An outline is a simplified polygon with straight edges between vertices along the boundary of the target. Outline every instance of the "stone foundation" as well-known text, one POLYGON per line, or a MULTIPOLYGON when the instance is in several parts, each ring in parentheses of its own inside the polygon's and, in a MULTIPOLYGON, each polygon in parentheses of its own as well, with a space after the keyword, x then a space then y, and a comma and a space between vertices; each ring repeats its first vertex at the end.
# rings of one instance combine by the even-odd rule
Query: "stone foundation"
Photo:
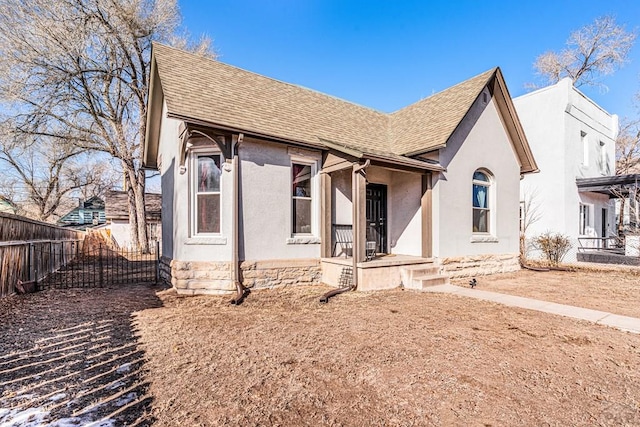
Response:
POLYGON ((519 254, 503 254, 501 255, 483 255, 447 258, 443 258, 439 260, 441 267, 441 273, 448 275, 450 278, 471 277, 502 273, 511 272, 516 271, 520 269, 519 254))
MULTIPOLYGON (((232 262, 198 262, 171 260, 163 256, 160 261, 160 277, 163 282, 171 285, 181 294, 230 294, 236 291, 232 278, 232 262)), ((296 259, 288 260, 245 261, 240 264, 240 279, 247 288, 270 288, 279 286, 300 285, 311 285, 320 283, 322 276, 319 259, 296 259)))

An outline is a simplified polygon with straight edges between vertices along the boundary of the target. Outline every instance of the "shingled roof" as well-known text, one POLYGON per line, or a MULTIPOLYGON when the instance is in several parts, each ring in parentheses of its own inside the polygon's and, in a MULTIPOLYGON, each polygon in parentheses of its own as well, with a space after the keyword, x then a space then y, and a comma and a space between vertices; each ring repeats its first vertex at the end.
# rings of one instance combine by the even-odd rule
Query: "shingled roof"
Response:
MULTIPOLYGON (((390 157, 418 155, 445 146, 447 141, 484 88, 502 77, 499 69, 495 68, 393 113, 387 114, 308 89, 269 78, 210 59, 159 44, 153 44, 152 77, 150 87, 147 143, 159 137, 157 111, 162 105, 158 98, 165 99, 168 117, 239 131, 250 134, 326 148, 322 141, 332 141, 335 145, 364 152, 389 153, 390 157)), ((514 143, 526 146, 519 153, 530 151, 523 132, 519 132, 514 143)), ((521 161, 523 174, 538 169, 532 161, 521 161)), ((145 147, 146 163, 156 164, 152 153, 145 147)))
MULTIPOLYGON (((122 191, 110 191, 105 198, 105 209, 106 219, 129 220, 129 205, 127 192, 122 191)), ((145 193, 145 208, 147 220, 161 221, 161 209, 162 201, 161 194, 149 193, 145 193)))

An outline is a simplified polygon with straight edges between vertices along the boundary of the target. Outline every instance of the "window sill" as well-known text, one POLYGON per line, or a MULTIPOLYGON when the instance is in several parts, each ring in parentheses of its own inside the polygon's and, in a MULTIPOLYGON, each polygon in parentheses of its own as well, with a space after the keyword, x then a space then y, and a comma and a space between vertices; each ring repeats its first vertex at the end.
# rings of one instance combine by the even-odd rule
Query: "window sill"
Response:
POLYGON ((222 236, 208 236, 206 237, 192 237, 187 239, 185 243, 187 245, 227 245, 227 238, 222 236))
POLYGON ((321 243, 321 239, 315 236, 294 236, 296 237, 287 238, 286 240, 286 244, 319 244, 321 243))
POLYGON ((483 235, 477 234, 479 235, 472 235, 470 241, 472 243, 498 243, 499 241, 497 237, 492 235, 483 235))

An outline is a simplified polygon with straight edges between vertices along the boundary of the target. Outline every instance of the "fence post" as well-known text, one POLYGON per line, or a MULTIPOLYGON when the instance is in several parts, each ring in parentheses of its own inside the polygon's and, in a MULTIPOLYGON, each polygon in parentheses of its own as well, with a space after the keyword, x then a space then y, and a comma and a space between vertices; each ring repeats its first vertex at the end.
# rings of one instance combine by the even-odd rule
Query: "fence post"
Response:
POLYGON ((156 249, 155 247, 156 253, 156 259, 155 278, 155 283, 158 284, 159 280, 159 271, 160 267, 159 263, 160 261, 159 242, 157 239, 155 242, 156 249))
POLYGON ((38 276, 38 272, 39 262, 37 249, 36 248, 34 244, 33 246, 33 252, 34 256, 33 260, 34 268, 34 279, 33 279, 36 285, 37 286, 39 278, 38 276))
POLYGON ((28 276, 27 280, 32 282, 33 278, 33 264, 34 266, 33 257, 33 243, 29 243, 28 250, 28 265, 27 269, 28 273, 28 276))
POLYGON ((52 273, 54 269, 53 262, 53 242, 51 241, 49 241, 49 260, 48 258, 49 273, 52 273))
POLYGON ((102 245, 103 244, 99 243, 99 250, 98 254, 99 258, 99 287, 103 287, 104 282, 103 271, 103 260, 102 245))

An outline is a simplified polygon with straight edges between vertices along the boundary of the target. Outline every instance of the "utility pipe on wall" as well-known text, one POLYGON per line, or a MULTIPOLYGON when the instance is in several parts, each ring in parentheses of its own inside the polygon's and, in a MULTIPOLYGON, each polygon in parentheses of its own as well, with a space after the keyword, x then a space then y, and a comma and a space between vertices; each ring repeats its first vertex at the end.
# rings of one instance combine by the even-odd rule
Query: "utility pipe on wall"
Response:
POLYGON ((232 209, 233 224, 232 229, 232 280, 236 287, 236 296, 229 302, 233 305, 240 305, 248 292, 248 291, 241 282, 239 272, 239 225, 241 214, 239 206, 240 199, 239 194, 239 178, 240 180, 238 150, 239 146, 242 142, 244 137, 244 133, 239 133, 236 140, 235 134, 232 138, 231 150, 232 158, 233 187, 232 192, 233 194, 232 209))

